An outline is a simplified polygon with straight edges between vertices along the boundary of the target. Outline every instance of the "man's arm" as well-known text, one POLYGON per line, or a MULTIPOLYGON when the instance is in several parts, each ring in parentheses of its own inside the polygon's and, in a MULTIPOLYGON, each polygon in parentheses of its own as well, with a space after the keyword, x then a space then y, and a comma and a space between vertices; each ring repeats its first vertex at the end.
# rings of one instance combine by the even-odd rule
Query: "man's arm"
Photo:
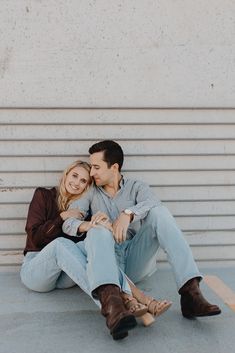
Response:
POLYGON ((160 205, 160 201, 154 194, 150 188, 147 184, 143 182, 137 181, 133 187, 133 192, 132 190, 133 195, 130 196, 135 200, 135 204, 127 209, 123 209, 121 213, 117 219, 113 222, 114 237, 117 242, 120 243, 126 240, 126 236, 129 225, 131 222, 135 222, 145 218, 150 210, 152 208, 160 205))
MULTIPOLYGON (((131 215, 130 219, 132 218, 131 222, 139 221, 140 220, 145 218, 150 209, 157 206, 161 204, 161 202, 156 196, 149 186, 149 185, 145 183, 140 181, 136 181, 134 187, 133 186, 134 191, 132 195, 135 201, 135 205, 128 207, 128 208, 132 213, 132 217, 131 215)), ((125 211, 124 209, 123 212, 125 211)))

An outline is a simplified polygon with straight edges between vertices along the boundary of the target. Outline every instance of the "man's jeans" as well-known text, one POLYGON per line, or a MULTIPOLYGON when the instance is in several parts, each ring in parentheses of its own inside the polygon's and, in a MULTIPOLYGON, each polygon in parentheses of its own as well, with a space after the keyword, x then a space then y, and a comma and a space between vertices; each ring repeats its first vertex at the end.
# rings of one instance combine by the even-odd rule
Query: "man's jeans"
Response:
POLYGON ((115 262, 111 254, 115 252, 116 258, 120 267, 133 282, 138 282, 153 273, 156 269, 157 250, 160 246, 166 252, 168 260, 172 267, 178 291, 189 279, 196 277, 202 277, 193 258, 191 250, 184 238, 174 219, 166 207, 160 205, 151 209, 146 217, 142 222, 141 228, 132 239, 128 240, 121 244, 115 244, 113 238, 112 233, 103 228, 94 228, 88 232, 84 242, 88 258, 88 265, 87 269, 91 288, 94 289, 102 283, 98 281, 99 273, 106 273, 108 281, 111 274, 118 278, 115 262), (109 267, 106 268, 107 264, 105 260, 108 255, 110 258, 109 267))
POLYGON ((191 250, 182 233, 171 214, 165 206, 159 205, 159 206, 152 208, 145 219, 143 220, 141 228, 131 241, 129 242, 126 253, 126 262, 125 273, 135 282, 139 281, 156 269, 156 253, 159 247, 163 249, 167 255, 167 258, 172 268, 178 290, 190 279, 196 277, 202 277, 194 260, 191 250))
MULTIPOLYGON (((39 252, 28 252, 25 257, 20 273, 21 279, 25 286, 32 290, 40 292, 47 292, 57 288, 70 288, 76 284, 86 293, 91 296, 90 280, 88 279, 89 269, 87 272, 87 266, 89 267, 89 263, 87 264, 87 256, 84 243, 83 241, 76 244, 70 240, 61 237, 54 240, 39 252)), ((111 260, 107 254, 102 254, 103 265, 98 272, 98 276, 97 283, 104 284, 110 283, 118 285, 125 293, 130 293, 130 288, 124 273, 116 266, 116 271, 110 273, 110 269, 109 265, 111 260)), ((94 252, 93 256, 99 264, 100 260, 94 252)), ((110 252, 111 258, 113 257, 112 252, 110 252)), ((99 305, 98 301, 95 301, 97 305, 99 305)))

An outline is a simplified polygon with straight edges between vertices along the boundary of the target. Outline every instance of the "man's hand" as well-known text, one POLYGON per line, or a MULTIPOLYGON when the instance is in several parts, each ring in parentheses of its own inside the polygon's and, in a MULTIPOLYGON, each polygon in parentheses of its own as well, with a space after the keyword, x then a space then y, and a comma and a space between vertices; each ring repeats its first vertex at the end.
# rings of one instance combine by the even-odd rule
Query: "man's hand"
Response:
POLYGON ((129 226, 131 218, 131 215, 128 215, 122 212, 116 220, 114 221, 113 226, 113 231, 114 237, 117 243, 121 243, 125 241, 126 239, 127 234, 127 230, 129 226))

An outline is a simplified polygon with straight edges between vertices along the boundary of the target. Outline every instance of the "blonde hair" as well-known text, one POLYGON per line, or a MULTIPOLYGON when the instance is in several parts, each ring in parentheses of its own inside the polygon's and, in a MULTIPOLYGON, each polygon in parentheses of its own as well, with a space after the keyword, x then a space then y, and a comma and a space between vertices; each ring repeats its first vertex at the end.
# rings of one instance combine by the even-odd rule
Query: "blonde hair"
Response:
POLYGON ((92 182, 92 179, 89 177, 88 185, 87 186, 83 193, 79 195, 73 195, 67 192, 65 185, 66 178, 69 172, 74 168, 79 166, 80 167, 84 168, 90 175, 90 169, 91 169, 90 165, 86 162, 85 161, 77 160, 67 167, 64 171, 60 180, 58 188, 58 197, 57 201, 58 207, 60 212, 67 210, 71 202, 76 199, 81 197, 84 192, 88 189, 92 182))

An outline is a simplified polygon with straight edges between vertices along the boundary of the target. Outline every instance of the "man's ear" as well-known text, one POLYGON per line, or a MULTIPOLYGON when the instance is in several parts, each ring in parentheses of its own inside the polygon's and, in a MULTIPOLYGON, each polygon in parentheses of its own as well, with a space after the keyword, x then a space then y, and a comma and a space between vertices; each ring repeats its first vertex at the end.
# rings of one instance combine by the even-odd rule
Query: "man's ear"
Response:
POLYGON ((119 164, 117 163, 115 163, 110 167, 114 170, 112 171, 119 172, 119 164))

